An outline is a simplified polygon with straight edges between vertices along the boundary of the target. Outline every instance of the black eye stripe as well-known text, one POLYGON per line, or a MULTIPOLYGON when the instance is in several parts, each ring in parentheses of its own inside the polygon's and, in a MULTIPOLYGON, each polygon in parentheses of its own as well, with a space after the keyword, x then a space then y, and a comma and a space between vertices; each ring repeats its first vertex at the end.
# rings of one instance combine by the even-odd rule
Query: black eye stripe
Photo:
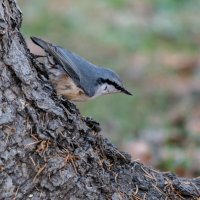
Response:
MULTIPOLYGON (((106 83, 114 86, 117 90, 124 91, 124 88, 123 88, 116 83, 107 79, 100 79, 100 83, 103 83, 101 84, 106 83)), ((107 89, 107 86, 106 87, 107 89)))

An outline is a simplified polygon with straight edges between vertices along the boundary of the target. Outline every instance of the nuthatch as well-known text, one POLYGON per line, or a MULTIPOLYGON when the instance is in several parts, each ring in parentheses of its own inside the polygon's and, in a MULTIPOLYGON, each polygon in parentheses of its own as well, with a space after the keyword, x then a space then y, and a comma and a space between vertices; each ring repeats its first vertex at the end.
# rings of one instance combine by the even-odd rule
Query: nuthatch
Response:
POLYGON ((119 76, 113 71, 109 69, 103 67, 99 67, 89 62, 83 58, 76 54, 70 51, 59 46, 54 45, 35 37, 31 37, 32 41, 39 46, 45 50, 45 52, 52 56, 55 62, 59 67, 56 69, 51 69, 50 80, 53 84, 56 90, 57 94, 65 97, 69 100, 74 101, 85 101, 96 97, 101 95, 120 92, 124 93, 128 95, 133 95, 126 90, 123 86, 119 76))

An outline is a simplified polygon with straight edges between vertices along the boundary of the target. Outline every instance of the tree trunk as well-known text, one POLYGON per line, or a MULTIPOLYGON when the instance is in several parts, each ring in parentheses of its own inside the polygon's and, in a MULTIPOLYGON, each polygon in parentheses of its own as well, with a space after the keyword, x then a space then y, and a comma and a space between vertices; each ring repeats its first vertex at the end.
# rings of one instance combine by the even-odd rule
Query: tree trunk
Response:
POLYGON ((19 30, 22 22, 22 16, 15 0, 0 0, 0 7, 0 108, 0 199, 67 199, 71 200, 80 199, 89 199, 93 200, 98 199, 110 199, 114 200, 129 199, 196 199, 200 196, 200 178, 192 179, 179 178, 175 175, 171 173, 162 173, 135 161, 131 162, 129 155, 121 152, 99 134, 100 128, 98 123, 88 118, 83 118, 74 105, 66 100, 62 99, 58 99, 51 85, 48 80, 45 67, 49 63, 43 64, 30 53, 24 40, 19 30))

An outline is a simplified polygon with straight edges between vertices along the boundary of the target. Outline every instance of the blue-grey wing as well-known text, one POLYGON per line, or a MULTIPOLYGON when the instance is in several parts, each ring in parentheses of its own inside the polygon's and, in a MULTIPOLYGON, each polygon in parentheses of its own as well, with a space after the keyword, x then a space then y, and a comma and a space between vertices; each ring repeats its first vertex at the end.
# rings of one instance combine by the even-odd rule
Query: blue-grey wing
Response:
POLYGON ((35 37, 31 37, 32 41, 41 47, 55 59, 57 63, 61 65, 64 70, 76 83, 77 84, 81 83, 80 82, 80 72, 77 67, 75 63, 74 63, 70 57, 71 54, 73 54, 69 51, 58 46, 55 46, 41 39, 35 37))
POLYGON ((95 92, 95 88, 94 87, 96 83, 96 76, 98 76, 97 71, 98 73, 97 67, 80 56, 68 50, 58 46, 53 45, 40 39, 35 37, 31 37, 32 41, 41 47, 55 59, 55 60, 63 69, 73 80, 76 84, 84 90, 89 96, 93 96, 95 92))
POLYGON ((71 78, 78 83, 79 81, 80 83, 80 72, 77 67, 75 63, 71 60, 70 55, 72 53, 60 47, 56 46, 49 46, 49 52, 54 58, 62 67, 71 78))
POLYGON ((96 65, 94 68, 94 65, 86 60, 80 56, 66 49, 62 48, 58 46, 52 46, 51 49, 53 57, 58 59, 62 67, 69 75, 75 82, 78 86, 82 88, 88 96, 93 96, 95 91, 94 85, 97 83, 95 82, 97 73, 96 75, 97 70, 94 69, 96 69, 96 65))

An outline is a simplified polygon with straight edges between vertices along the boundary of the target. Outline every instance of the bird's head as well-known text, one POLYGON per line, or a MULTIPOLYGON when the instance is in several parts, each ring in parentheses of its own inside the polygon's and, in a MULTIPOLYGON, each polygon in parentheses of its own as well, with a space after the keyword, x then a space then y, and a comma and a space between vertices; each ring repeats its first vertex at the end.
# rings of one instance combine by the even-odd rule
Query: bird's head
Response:
POLYGON ((98 75, 97 84, 95 95, 95 97, 98 96, 111 93, 123 93, 129 95, 133 95, 125 89, 120 78, 118 74, 111 70, 106 68, 100 68, 100 71, 98 75))

